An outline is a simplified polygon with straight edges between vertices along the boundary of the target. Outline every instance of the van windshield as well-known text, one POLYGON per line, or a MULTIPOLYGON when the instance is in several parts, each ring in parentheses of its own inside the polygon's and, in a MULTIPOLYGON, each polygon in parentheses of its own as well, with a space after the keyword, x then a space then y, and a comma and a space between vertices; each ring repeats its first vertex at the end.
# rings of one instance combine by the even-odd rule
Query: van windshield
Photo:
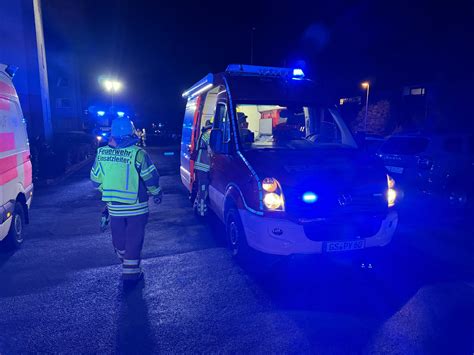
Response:
POLYGON ((263 149, 267 148, 278 149, 299 149, 312 148, 325 145, 354 145, 346 140, 348 132, 343 132, 345 127, 344 122, 339 122, 329 110, 312 106, 289 104, 245 104, 236 104, 236 117, 240 142, 244 149, 263 149))

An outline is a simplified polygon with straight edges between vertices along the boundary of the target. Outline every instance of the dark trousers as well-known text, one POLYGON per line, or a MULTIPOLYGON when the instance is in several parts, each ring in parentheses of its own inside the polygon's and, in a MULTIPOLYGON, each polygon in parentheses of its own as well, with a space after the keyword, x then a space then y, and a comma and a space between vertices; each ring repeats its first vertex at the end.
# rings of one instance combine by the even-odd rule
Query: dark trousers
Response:
POLYGON ((209 172, 205 172, 197 169, 195 171, 197 180, 198 188, 198 198, 202 198, 206 199, 208 196, 209 176, 209 172))
POLYGON ((143 244, 145 232, 145 227, 148 220, 148 214, 138 215, 139 216, 121 217, 111 216, 111 228, 113 245, 118 256, 122 262, 123 268, 123 278, 132 279, 138 276, 141 271, 140 265, 141 257, 141 252, 143 244))

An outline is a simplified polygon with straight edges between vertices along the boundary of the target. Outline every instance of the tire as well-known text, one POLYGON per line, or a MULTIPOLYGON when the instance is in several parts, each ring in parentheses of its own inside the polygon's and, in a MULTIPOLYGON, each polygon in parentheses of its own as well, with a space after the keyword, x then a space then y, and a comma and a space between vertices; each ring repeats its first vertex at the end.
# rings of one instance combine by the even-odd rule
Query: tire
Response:
POLYGON ((266 276, 273 268, 276 263, 280 260, 280 257, 263 253, 253 249, 248 245, 247 240, 241 219, 237 209, 233 207, 231 207, 226 214, 226 236, 228 247, 232 256, 246 271, 255 276, 260 277, 266 276))
POLYGON ((248 245, 242 223, 239 215, 237 209, 233 208, 230 208, 226 216, 226 231, 227 243, 232 256, 239 262, 244 262, 249 259, 250 249, 248 245))
POLYGON ((23 235, 24 223, 25 219, 23 206, 18 202, 16 201, 13 214, 11 218, 12 218, 10 229, 5 239, 6 247, 11 250, 19 248, 23 242, 23 235))

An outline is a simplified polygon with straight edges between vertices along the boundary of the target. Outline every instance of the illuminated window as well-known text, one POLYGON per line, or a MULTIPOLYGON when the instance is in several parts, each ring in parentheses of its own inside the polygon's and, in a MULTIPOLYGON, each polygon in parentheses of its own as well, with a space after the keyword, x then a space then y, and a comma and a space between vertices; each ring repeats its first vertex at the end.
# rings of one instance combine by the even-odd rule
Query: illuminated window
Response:
POLYGON ((419 87, 417 88, 411 88, 410 91, 410 95, 415 96, 421 96, 425 95, 425 88, 419 87))

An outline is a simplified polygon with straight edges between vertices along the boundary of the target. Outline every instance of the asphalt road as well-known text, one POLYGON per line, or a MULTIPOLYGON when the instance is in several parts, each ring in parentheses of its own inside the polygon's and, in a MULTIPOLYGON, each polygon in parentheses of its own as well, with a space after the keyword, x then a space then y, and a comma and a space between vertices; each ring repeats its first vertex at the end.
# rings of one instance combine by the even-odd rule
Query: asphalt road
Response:
POLYGON ((195 218, 178 176, 178 151, 172 156, 164 156, 164 149, 149 149, 161 175, 166 198, 161 206, 152 205, 144 249, 145 286, 125 295, 120 288, 120 266, 112 248, 110 232, 99 233, 99 221, 102 204, 88 179, 88 166, 60 184, 41 189, 35 193, 31 217, 22 248, 14 253, 0 252, 0 354, 33 352, 90 353, 222 352, 295 353, 307 352, 318 353, 472 354, 474 333, 473 230, 466 224, 461 224, 459 215, 434 214, 420 204, 401 211, 400 228, 386 255, 371 258, 375 268, 368 270, 360 269, 344 258, 325 260, 320 258, 296 256, 282 260, 268 277, 256 280, 234 262, 225 247, 222 226, 214 218, 204 223, 195 218))

